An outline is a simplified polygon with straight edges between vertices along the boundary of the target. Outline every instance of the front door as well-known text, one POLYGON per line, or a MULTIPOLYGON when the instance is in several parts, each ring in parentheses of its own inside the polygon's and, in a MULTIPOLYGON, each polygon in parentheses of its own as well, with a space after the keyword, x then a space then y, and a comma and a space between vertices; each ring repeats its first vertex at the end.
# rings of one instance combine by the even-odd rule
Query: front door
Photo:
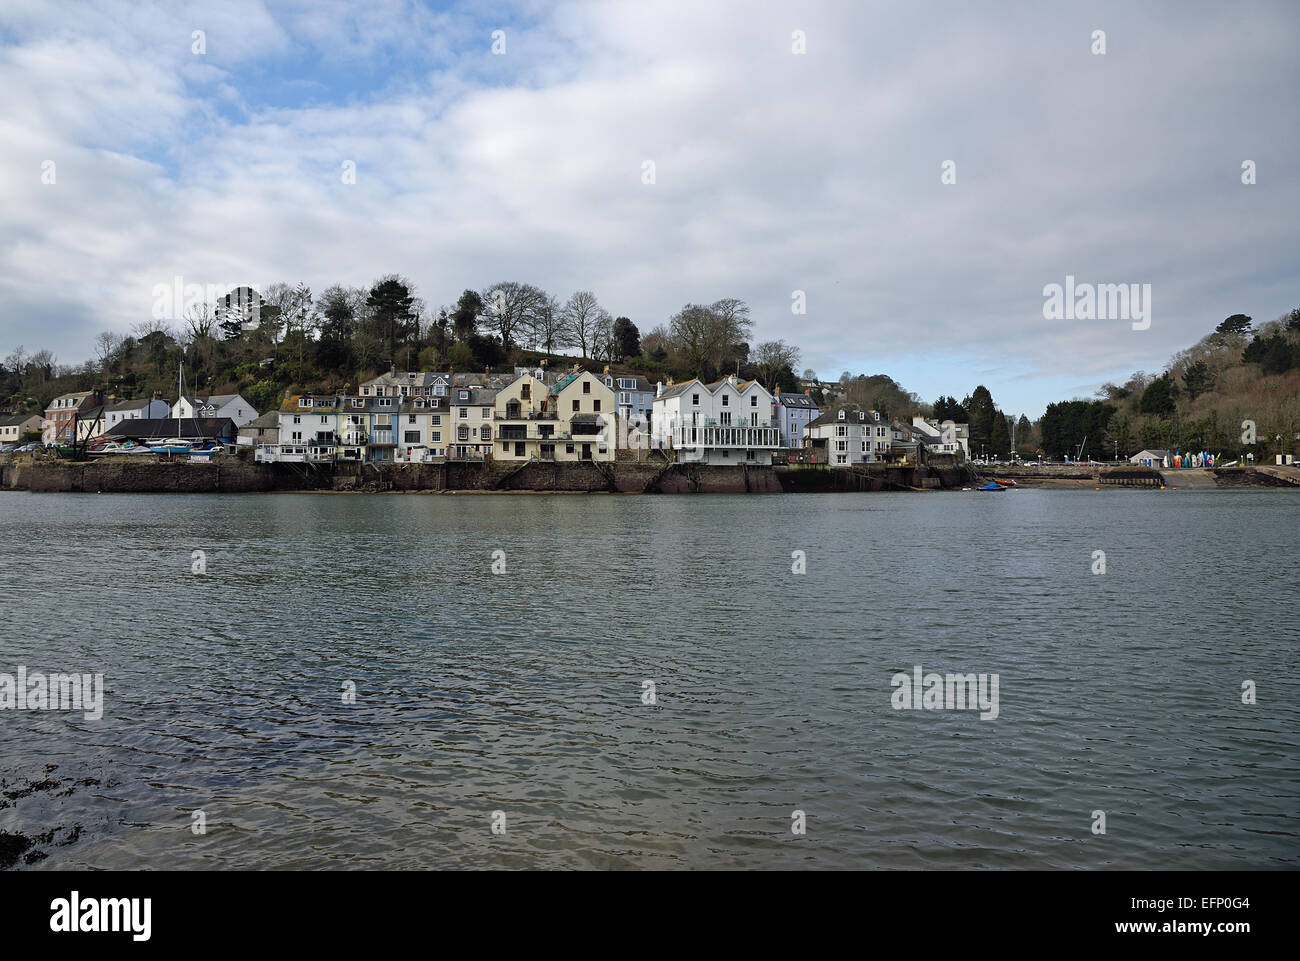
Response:
POLYGON ((582 444, 582 450, 581 459, 586 460, 591 460, 592 458, 591 444, 582 444))

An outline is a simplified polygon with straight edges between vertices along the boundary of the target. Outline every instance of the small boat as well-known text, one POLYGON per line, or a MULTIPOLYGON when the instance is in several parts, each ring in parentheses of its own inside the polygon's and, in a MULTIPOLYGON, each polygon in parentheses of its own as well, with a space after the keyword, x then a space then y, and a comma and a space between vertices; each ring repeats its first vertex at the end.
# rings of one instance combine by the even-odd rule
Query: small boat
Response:
POLYGON ((1014 487, 1018 486, 1015 480, 1008 479, 998 479, 994 478, 994 483, 1000 484, 1004 487, 1014 487))
POLYGON ((173 438, 168 440, 148 441, 148 446, 153 452, 164 454, 187 454, 191 452, 194 445, 179 438, 173 438))
POLYGON ((997 482, 993 482, 976 489, 980 491, 1001 491, 1007 489, 997 482))

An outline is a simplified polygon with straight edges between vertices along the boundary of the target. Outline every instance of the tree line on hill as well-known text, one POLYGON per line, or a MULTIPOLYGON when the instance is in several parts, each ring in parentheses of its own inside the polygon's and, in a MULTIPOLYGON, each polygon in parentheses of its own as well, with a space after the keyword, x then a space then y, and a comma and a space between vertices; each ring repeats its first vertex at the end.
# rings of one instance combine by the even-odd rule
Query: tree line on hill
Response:
POLYGON ((1193 347, 1177 354, 1159 376, 1138 371, 1123 384, 1106 383, 1094 399, 1076 399, 1048 405, 1041 423, 1042 446, 1049 456, 1076 455, 1086 442, 1085 457, 1127 457, 1143 449, 1203 450, 1238 457, 1253 453, 1258 460, 1270 452, 1292 451, 1300 425, 1300 311, 1300 307, 1254 329, 1252 318, 1241 313, 1228 317, 1193 347))

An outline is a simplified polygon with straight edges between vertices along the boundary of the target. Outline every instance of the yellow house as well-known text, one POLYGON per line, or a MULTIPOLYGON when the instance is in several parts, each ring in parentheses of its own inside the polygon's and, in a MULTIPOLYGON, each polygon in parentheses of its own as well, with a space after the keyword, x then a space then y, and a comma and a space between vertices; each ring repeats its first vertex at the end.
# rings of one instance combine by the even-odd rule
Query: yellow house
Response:
POLYGON ((494 412, 493 459, 505 461, 614 461, 615 455, 616 420, 614 391, 595 375, 577 369, 551 386, 529 373, 524 373, 497 395, 494 412))

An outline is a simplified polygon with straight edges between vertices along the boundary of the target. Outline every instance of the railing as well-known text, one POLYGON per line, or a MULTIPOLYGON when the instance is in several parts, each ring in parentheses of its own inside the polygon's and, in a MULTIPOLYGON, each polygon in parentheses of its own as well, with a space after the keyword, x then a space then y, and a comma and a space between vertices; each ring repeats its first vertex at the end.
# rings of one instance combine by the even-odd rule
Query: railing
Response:
POLYGON ((694 427, 676 427, 671 437, 674 447, 745 448, 762 449, 776 449, 783 447, 779 429, 772 427, 730 426, 714 426, 694 427))
POLYGON ((504 414, 494 410, 493 415, 493 421, 517 421, 558 420, 558 412, 554 411, 532 411, 530 412, 522 411, 514 415, 509 414, 508 412, 504 414))

